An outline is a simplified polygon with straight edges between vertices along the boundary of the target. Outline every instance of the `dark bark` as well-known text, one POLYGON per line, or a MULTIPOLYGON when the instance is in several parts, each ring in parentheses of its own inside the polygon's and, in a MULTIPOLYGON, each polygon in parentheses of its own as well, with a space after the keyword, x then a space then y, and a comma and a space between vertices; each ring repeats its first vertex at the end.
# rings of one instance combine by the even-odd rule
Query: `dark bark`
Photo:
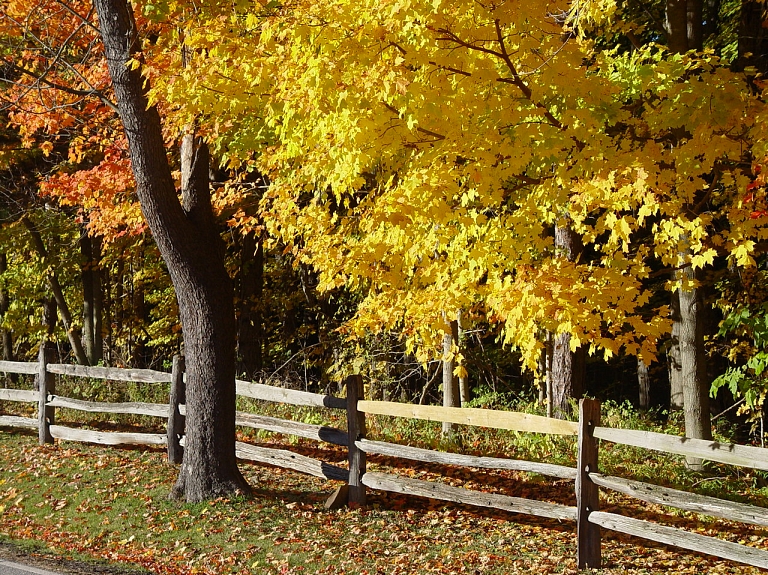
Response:
POLYGON ((253 232, 248 232, 243 237, 241 255, 240 278, 240 308, 238 316, 238 333, 237 344, 239 363, 239 372, 245 374, 246 378, 252 378, 263 369, 263 350, 264 332, 261 308, 263 293, 264 271, 264 256, 262 239, 253 232))
POLYGON ((133 277, 131 285, 131 316, 129 331, 129 348, 131 360, 131 364, 137 367, 144 368, 149 367, 149 360, 146 348, 146 341, 143 331, 143 327, 147 320, 147 310, 144 286, 133 277))
MULTIPOLYGON (((572 353, 570 346, 571 337, 569 333, 562 333, 555 336, 552 351, 552 357, 550 367, 551 387, 552 393, 550 400, 553 416, 559 418, 564 418, 571 413, 571 400, 579 398, 583 392, 586 357, 584 347, 580 347, 572 353)), ((583 250, 583 245, 580 236, 568 227, 555 226, 555 248, 558 256, 563 257, 570 261, 576 261, 583 250)))
POLYGON ((80 249, 83 260, 81 267, 81 276, 83 291, 83 335, 82 340, 85 353, 91 365, 97 365, 103 358, 103 343, 101 330, 102 324, 101 318, 102 310, 102 290, 100 272, 100 243, 97 238, 92 238, 84 231, 79 240, 80 249))
POLYGON ((687 0, 687 46, 689 50, 695 50, 700 51, 703 49, 704 29, 703 25, 704 21, 704 5, 703 0, 687 0))
MULTIPOLYGON (((2 357, 4 361, 13 361, 13 341, 12 332, 3 327, 0 331, 2 335, 2 357)), ((0 318, 4 318, 10 307, 10 300, 8 292, 2 287, 0 287, 0 318)), ((7 257, 5 253, 0 253, 0 274, 7 272, 7 257)), ((16 374, 9 374, 14 382, 17 379, 16 374)))
POLYGON ((679 291, 672 292, 671 303, 671 313, 672 325, 669 345, 667 349, 667 357, 670 386, 670 408, 673 410, 678 410, 683 408, 683 390, 682 367, 680 351, 680 330, 681 324, 679 291))
POLYGON ((102 246, 101 237, 91 237, 92 245, 93 266, 92 270, 93 294, 93 324, 94 336, 93 363, 96 364, 102 360, 104 356, 104 336, 103 329, 104 301, 103 272, 101 263, 102 251, 102 246))
POLYGON ((670 50, 676 53, 685 53, 688 49, 688 11, 687 0, 667 0, 666 5, 666 19, 667 45, 670 50))
POLYGON ((42 305, 43 303, 42 313, 43 325, 46 329, 46 339, 50 341, 53 339, 56 327, 57 319, 57 304, 55 298, 50 297, 43 300, 42 305))
POLYGON ((642 359, 638 358, 637 363, 637 369, 639 392, 639 407, 645 410, 650 407, 650 375, 648 366, 642 359))
MULTIPOLYGON (((56 273, 52 269, 50 265, 47 265, 48 269, 47 280, 52 293, 53 293, 63 325, 77 362, 82 365, 90 365, 81 343, 80 335, 74 325, 71 314, 56 273)), ((38 254, 46 263, 48 263, 48 254, 39 231, 37 227, 27 214, 21 218, 21 221, 28 231, 32 240, 32 244, 38 254)))
POLYGON ((704 41, 713 37, 718 33, 720 20, 719 17, 721 2, 720 0, 706 0, 706 9, 702 25, 704 41))
MULTIPOLYGON (((701 439, 712 439, 710 410, 709 409, 709 383, 707 379, 706 362, 704 343, 704 327, 705 313, 700 288, 695 287, 686 289, 679 289, 680 314, 679 340, 681 364, 681 377, 683 384, 683 399, 686 437, 701 439)), ((696 280, 696 272, 689 266, 678 272, 678 279, 696 280)), ((687 465, 692 468, 701 468, 702 460, 694 458, 687 458, 687 465)))
POLYGON ((138 71, 125 65, 138 48, 135 24, 130 6, 123 0, 95 0, 104 48, 121 119, 127 136, 139 201, 154 238, 166 264, 176 291, 184 337, 186 361, 187 410, 185 455, 178 478, 171 495, 191 502, 250 491, 237 466, 235 452, 235 323, 232 284, 224 265, 223 246, 215 226, 210 203, 207 147, 190 133, 184 137, 187 178, 182 187, 182 204, 178 199, 165 149, 159 114, 156 108, 148 106, 145 80, 138 71))
POLYGON ((768 19, 768 15, 765 2, 758 0, 742 0, 740 17, 738 41, 738 54, 737 67, 740 71, 751 66, 764 73, 768 70, 768 30, 764 25, 768 19))

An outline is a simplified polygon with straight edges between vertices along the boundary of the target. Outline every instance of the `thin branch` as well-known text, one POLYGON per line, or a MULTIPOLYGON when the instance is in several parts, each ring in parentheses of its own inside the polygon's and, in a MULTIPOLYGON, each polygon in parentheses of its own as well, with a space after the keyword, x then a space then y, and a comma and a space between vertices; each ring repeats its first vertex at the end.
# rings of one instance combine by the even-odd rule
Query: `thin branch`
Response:
POLYGON ((11 67, 15 71, 34 78, 35 82, 29 86, 12 81, 5 78, 0 78, 0 81, 8 84, 27 87, 29 91, 36 88, 36 84, 42 84, 52 89, 58 90, 69 94, 84 97, 92 96, 98 98, 113 111, 117 113, 117 109, 116 105, 103 95, 103 93, 93 88, 86 90, 82 90, 73 88, 48 80, 45 76, 47 72, 42 75, 37 74, 13 63, 3 59, 4 64, 11 67))

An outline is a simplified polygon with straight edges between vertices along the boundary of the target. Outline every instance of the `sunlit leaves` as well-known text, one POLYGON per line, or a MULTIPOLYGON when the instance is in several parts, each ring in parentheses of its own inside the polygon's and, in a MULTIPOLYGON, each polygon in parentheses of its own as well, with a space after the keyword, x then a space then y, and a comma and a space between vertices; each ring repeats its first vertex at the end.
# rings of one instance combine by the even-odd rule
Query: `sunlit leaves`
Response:
POLYGON ((197 14, 186 14, 185 39, 193 65, 157 77, 155 98, 172 105, 178 126, 196 114, 224 162, 258 169, 271 177, 262 213, 267 228, 319 271, 321 290, 345 288, 364 296, 356 317, 345 329, 352 335, 400 328, 413 348, 429 347, 444 326, 441 314, 469 308, 500 324, 505 342, 521 350, 528 366, 536 364, 541 329, 572 334, 571 342, 607 356, 625 351, 650 359, 669 325, 665 308, 650 310, 646 281, 652 267, 710 266, 723 255, 740 265, 752 265, 754 245, 765 236, 764 213, 744 201, 748 185, 764 205, 764 191, 743 161, 752 145, 763 158, 765 108, 742 78, 710 53, 675 55, 655 44, 629 52, 609 48, 599 52, 588 38, 592 30, 624 26, 610 19, 616 8, 611 2, 578 2, 566 16, 554 6, 508 2, 486 5, 455 1, 295 2, 276 11, 203 2, 197 14), (554 250, 551 229, 568 220, 591 254, 566 265, 554 250))

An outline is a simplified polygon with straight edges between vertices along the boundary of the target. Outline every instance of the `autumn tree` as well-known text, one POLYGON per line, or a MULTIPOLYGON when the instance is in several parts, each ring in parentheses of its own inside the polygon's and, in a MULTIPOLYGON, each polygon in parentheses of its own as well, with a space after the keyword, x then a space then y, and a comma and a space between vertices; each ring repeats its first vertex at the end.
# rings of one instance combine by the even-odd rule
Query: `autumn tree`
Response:
MULTIPOLYGON (((235 463, 235 393, 234 374, 235 326, 232 285, 224 265, 223 248, 212 214, 208 178, 209 157, 205 143, 191 133, 183 138, 182 162, 185 168, 180 200, 166 150, 166 140, 156 106, 149 106, 146 94, 147 81, 139 67, 142 28, 129 3, 120 0, 67 4, 55 1, 40 3, 13 2, 3 7, 2 34, 22 47, 17 59, 5 60, 18 73, 17 92, 8 100, 15 106, 13 119, 31 140, 42 132, 50 135, 41 147, 50 152, 52 142, 68 143, 71 158, 81 162, 96 150, 94 170, 59 177, 57 194, 75 196, 82 207, 88 200, 108 214, 114 202, 126 185, 111 187, 91 184, 117 180, 127 166, 134 175, 136 196, 176 288, 187 358, 187 430, 184 462, 173 495, 192 501, 249 490, 235 463), (87 136, 81 142, 62 139, 68 128, 80 128, 97 115, 105 117, 105 125, 79 131, 87 136), (130 160, 118 150, 120 141, 126 141, 130 160)), ((97 225, 108 218, 93 218, 97 225)))
MULTIPOLYGON (((764 220, 751 221, 741 199, 750 176, 744 165, 745 149, 761 150, 765 140, 760 121, 764 106, 749 84, 715 55, 690 52, 661 46, 641 41, 623 44, 625 38, 645 33, 620 5, 576 3, 564 14, 556 6, 449 2, 348 3, 330 0, 317 3, 295 2, 285 11, 268 4, 256 10, 210 2, 201 4, 200 19, 189 19, 185 39, 195 55, 193 70, 155 83, 155 97, 198 117, 209 128, 217 154, 232 165, 252 166, 271 177, 261 217, 271 232, 293 246, 296 256, 319 271, 319 289, 345 288, 363 296, 347 332, 360 337, 383 330, 400 330, 423 361, 439 355, 444 313, 481 308, 500 326, 504 342, 521 351, 525 365, 535 370, 541 347, 541 329, 568 336, 568 347, 606 355, 629 352, 650 363, 671 324, 666 305, 649 315, 650 290, 643 283, 652 268, 700 269, 722 255, 738 265, 750 265, 755 240, 765 236, 764 220), (563 258, 549 229, 566 226, 590 252, 590 258, 563 258)), ((669 287, 689 295, 697 286, 692 277, 680 276, 669 287)), ((669 14, 670 27, 680 25, 679 14, 669 14)))

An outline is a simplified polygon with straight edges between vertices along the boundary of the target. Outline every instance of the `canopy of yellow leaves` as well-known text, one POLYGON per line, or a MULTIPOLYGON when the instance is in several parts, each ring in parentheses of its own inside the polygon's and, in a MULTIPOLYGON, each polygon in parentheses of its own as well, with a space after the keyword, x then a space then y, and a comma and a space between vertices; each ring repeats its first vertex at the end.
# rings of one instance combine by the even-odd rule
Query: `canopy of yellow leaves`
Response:
POLYGON ((469 2, 462 0, 323 0, 247 4, 206 1, 194 13, 177 4, 165 6, 178 19, 190 65, 183 69, 177 58, 179 37, 166 37, 166 65, 172 73, 156 74, 154 99, 174 107, 179 127, 194 117, 205 128, 223 163, 261 170, 273 182, 262 201, 262 217, 271 233, 291 243, 299 257, 319 270, 321 289, 344 287, 365 296, 354 320, 347 326, 351 335, 395 328, 405 331, 412 349, 425 353, 457 309, 474 311, 501 325, 505 342, 521 351, 529 368, 536 366, 542 330, 571 333, 572 346, 586 345, 609 356, 622 350, 653 360, 657 341, 670 326, 666 307, 651 309, 647 279, 654 268, 711 265, 716 257, 728 257, 740 265, 752 265, 756 242, 766 239, 765 190, 745 191, 754 179, 754 158, 766 158, 766 106, 741 75, 732 72, 711 54, 674 55, 654 44, 632 52, 596 48, 583 30, 611 24, 616 7, 611 1, 582 3, 566 14, 549 2, 469 2), (553 247, 553 226, 572 226, 586 246, 583 256, 571 263, 553 247))

